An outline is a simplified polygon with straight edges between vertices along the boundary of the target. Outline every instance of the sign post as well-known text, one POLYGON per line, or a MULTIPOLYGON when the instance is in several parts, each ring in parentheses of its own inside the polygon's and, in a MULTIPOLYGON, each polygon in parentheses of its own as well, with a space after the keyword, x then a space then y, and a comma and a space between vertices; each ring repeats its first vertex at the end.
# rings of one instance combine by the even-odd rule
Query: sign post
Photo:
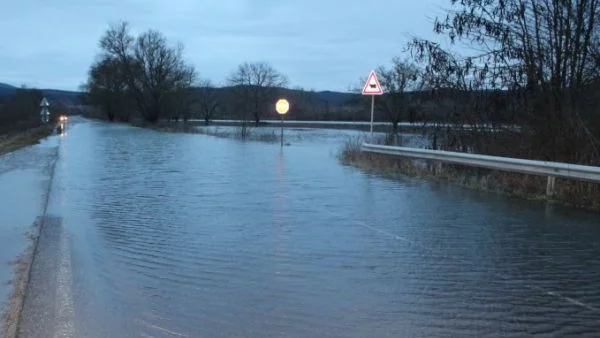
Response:
POLYGON ((48 108, 50 105, 47 99, 44 97, 41 102, 40 104, 41 110, 40 115, 42 124, 43 123, 48 123, 50 119, 50 115, 49 108, 48 108))
POLYGON ((375 95, 383 95, 383 90, 380 84, 376 74, 373 70, 371 72, 364 86, 362 91, 362 95, 371 95, 371 112, 370 135, 370 143, 373 143, 373 131, 374 115, 374 111, 375 95))
POLYGON ((284 99, 281 99, 277 101, 276 106, 276 111, 280 114, 281 118, 281 147, 283 147, 283 126, 284 128, 283 121, 284 116, 289 110, 290 105, 288 101, 284 99))

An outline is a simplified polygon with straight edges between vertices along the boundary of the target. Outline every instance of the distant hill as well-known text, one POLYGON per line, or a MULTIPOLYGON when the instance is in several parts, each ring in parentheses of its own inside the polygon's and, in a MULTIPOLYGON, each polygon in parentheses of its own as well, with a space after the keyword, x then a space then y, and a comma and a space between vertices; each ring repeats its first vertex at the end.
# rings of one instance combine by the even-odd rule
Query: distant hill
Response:
MULTIPOLYGON (((322 107, 322 109, 331 110, 341 109, 342 107, 355 104, 360 95, 353 93, 336 92, 332 91, 308 92, 294 89, 280 88, 280 95, 286 97, 292 102, 302 102, 306 105, 307 100, 311 101, 310 108, 315 111, 318 107, 322 107)), ((41 89, 45 97, 49 100, 51 105, 53 102, 71 105, 78 105, 83 104, 81 97, 82 92, 76 91, 70 91, 51 89, 41 89)), ((19 88, 5 83, 0 83, 0 102, 4 101, 14 94, 19 88)), ((215 88, 218 94, 224 96, 233 88, 229 87, 223 87, 219 88, 215 88)), ((306 118, 324 118, 315 116, 306 116, 306 118)), ((339 116, 338 118, 351 118, 339 116)))
POLYGON ((42 89, 45 96, 50 102, 55 101, 59 101, 66 102, 72 104, 81 104, 81 92, 69 91, 58 90, 48 89, 42 89))
POLYGON ((13 86, 4 83, 0 83, 0 99, 12 95, 17 88, 13 86))
POLYGON ((334 106, 338 106, 343 105, 347 103, 352 100, 357 98, 358 94, 351 93, 347 93, 328 91, 317 92, 317 98, 323 101, 325 101, 334 106))
MULTIPOLYGON (((338 120, 351 121, 364 118, 355 113, 361 109, 361 95, 354 93, 349 93, 329 91, 307 91, 300 89, 277 88, 277 95, 282 98, 286 98, 291 104, 291 108, 288 117, 289 119, 310 120, 338 120)), ((226 86, 213 89, 222 102, 230 102, 231 98, 236 95, 234 87, 226 86)), ((221 110, 221 114, 218 118, 226 119, 233 118, 231 111, 225 110, 221 110)), ((278 118, 274 110, 269 113, 265 113, 265 118, 278 118), (268 114, 275 114, 273 117, 268 114)), ((193 91, 199 89, 194 87, 193 91)))
MULTIPOLYGON (((44 95, 50 102, 55 101, 59 101, 68 104, 80 104, 81 102, 80 98, 81 92, 73 91, 69 91, 50 89, 41 89, 44 95)), ((20 88, 4 83, 0 83, 0 100, 3 100, 14 94, 15 91, 20 88)), ((36 89, 35 87, 30 89, 36 89)))
POLYGON ((16 88, 13 86, 8 84, 2 83, 0 83, 0 89, 7 89, 16 88))
MULTIPOLYGON (((283 88, 279 88, 280 94, 286 96, 294 97, 301 94, 305 94, 310 93, 314 94, 316 99, 324 103, 325 102, 332 106, 341 106, 348 103, 350 100, 355 99, 360 95, 353 93, 349 93, 329 91, 310 92, 294 89, 283 88)), ((217 92, 225 92, 229 91, 233 88, 232 87, 222 87, 216 88, 217 92)))

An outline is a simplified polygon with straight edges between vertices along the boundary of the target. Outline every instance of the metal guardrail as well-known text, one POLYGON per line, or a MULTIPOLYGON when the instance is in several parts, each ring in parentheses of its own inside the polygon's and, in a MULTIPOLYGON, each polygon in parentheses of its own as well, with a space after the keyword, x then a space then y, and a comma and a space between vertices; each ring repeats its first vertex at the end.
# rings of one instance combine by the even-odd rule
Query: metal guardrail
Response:
POLYGON ((419 159, 424 159, 464 165, 527 174, 549 176, 548 189, 553 190, 555 177, 565 178, 591 182, 600 183, 600 167, 588 166, 556 162, 540 161, 474 154, 413 148, 377 145, 365 143, 361 146, 362 151, 419 159))

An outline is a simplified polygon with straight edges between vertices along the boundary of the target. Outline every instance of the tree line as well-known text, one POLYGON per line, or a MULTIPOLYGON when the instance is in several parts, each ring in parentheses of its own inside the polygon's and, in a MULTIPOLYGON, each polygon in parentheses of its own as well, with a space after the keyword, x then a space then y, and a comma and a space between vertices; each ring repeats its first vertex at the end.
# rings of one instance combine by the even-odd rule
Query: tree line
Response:
POLYGON ((192 65, 184 61, 183 46, 171 44, 159 31, 149 30, 135 37, 128 22, 121 22, 110 26, 99 40, 99 54, 89 69, 87 81, 82 87, 85 102, 95 108, 98 114, 111 121, 129 121, 133 118, 140 118, 152 124, 160 120, 186 120, 191 118, 202 119, 207 123, 214 118, 236 119, 257 125, 264 117, 276 117, 274 102, 281 96, 287 97, 292 103, 288 116, 300 118, 324 120, 363 120, 361 108, 346 99, 323 98, 317 92, 297 87, 288 89, 289 79, 267 62, 244 62, 231 72, 222 86, 215 85, 210 79, 200 77, 192 65))
POLYGON ((199 79, 193 66, 183 59, 183 45, 171 45, 161 32, 149 30, 136 36, 132 34, 128 23, 122 22, 110 27, 101 38, 99 44, 101 53, 89 69, 88 79, 83 88, 86 94, 86 101, 101 109, 109 120, 129 121, 134 116, 138 116, 153 124, 161 119, 187 119, 196 114, 201 114, 207 122, 220 110, 228 110, 241 119, 258 123, 271 103, 276 97, 279 89, 287 86, 287 78, 270 65, 264 62, 242 63, 228 78, 229 93, 226 98, 221 97, 209 79, 199 79))

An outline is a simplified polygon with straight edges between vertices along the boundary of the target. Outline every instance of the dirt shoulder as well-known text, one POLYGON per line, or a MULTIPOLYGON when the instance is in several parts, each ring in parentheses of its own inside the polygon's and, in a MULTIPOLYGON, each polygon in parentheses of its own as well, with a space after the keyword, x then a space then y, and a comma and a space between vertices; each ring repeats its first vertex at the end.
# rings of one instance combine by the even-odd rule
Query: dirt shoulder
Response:
POLYGON ((11 133, 3 135, 0 135, 0 156, 14 151, 24 147, 38 143, 42 139, 52 134, 55 126, 51 123, 26 130, 21 132, 11 133))

